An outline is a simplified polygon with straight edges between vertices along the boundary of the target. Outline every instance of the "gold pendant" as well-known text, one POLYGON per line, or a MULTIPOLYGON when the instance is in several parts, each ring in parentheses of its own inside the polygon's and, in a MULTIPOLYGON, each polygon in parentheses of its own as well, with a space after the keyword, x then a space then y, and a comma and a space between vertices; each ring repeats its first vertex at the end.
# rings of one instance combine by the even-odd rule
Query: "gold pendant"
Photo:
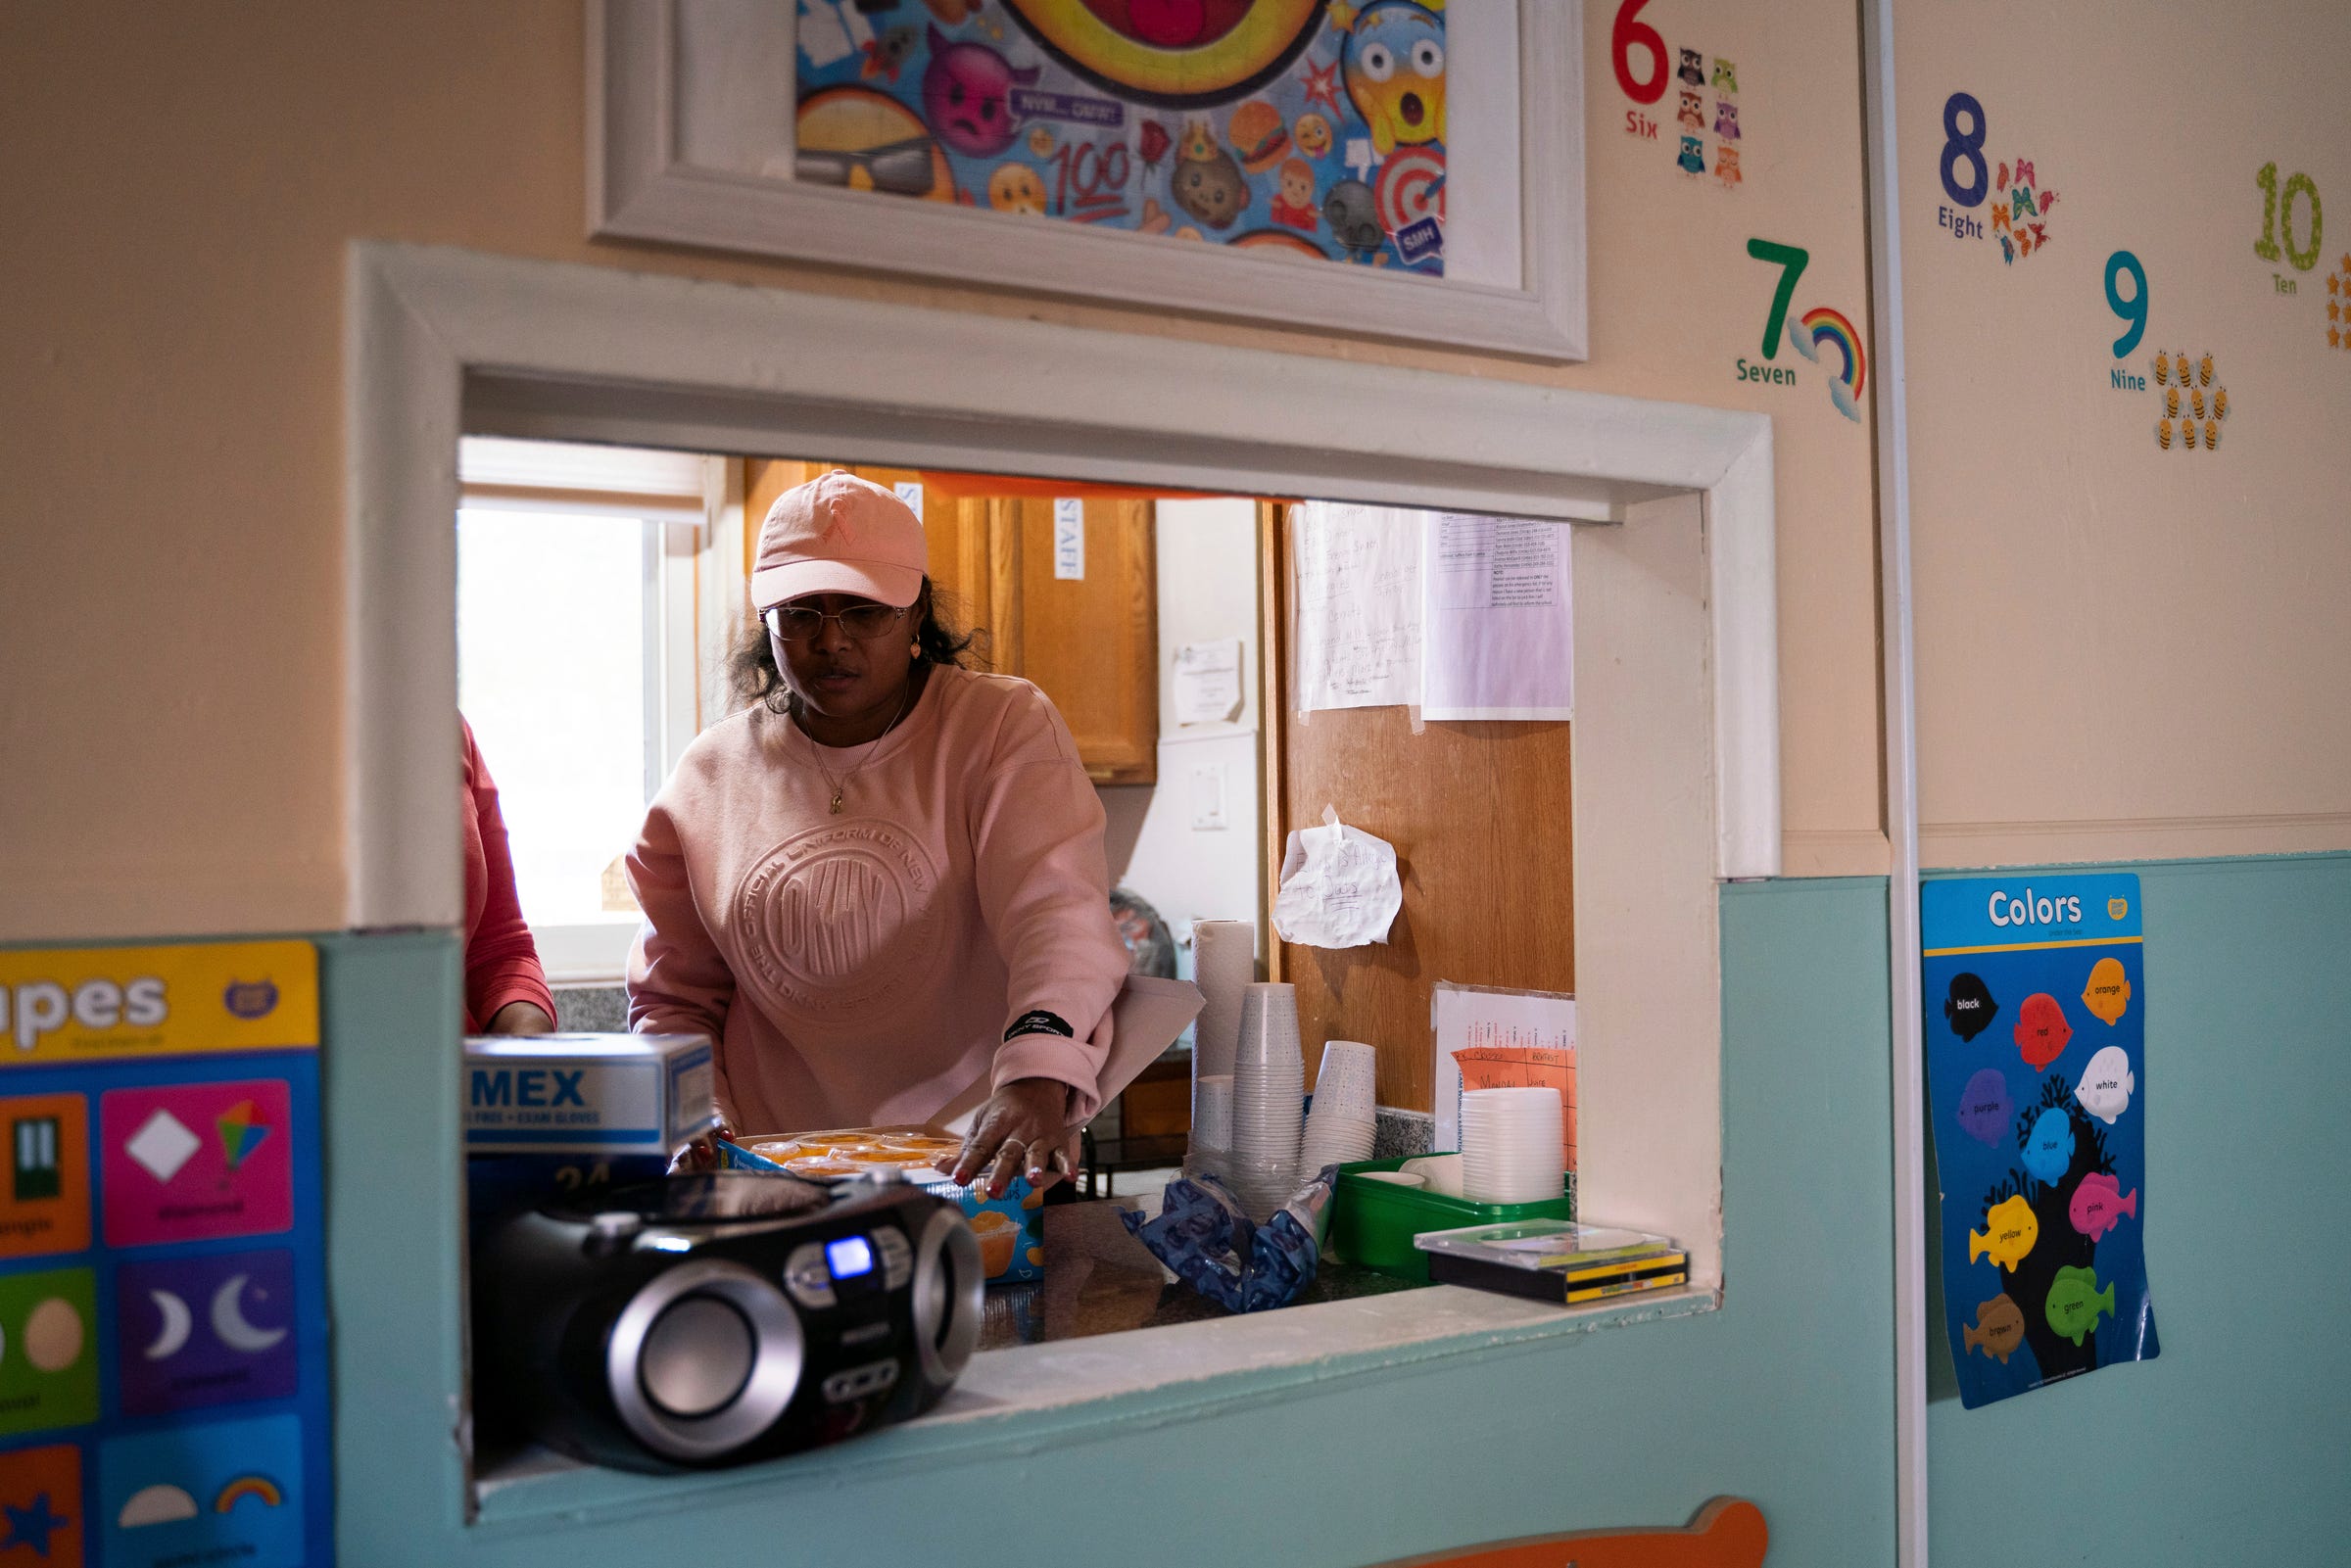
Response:
POLYGON ((830 810, 832 814, 840 814, 843 808, 843 792, 837 789, 832 798, 830 810))

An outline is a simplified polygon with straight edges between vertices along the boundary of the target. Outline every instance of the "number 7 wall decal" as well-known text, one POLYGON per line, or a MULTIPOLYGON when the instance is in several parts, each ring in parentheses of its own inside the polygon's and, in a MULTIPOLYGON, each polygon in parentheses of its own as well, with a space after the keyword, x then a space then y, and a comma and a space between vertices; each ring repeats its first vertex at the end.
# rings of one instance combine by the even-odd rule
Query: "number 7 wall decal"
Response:
POLYGON ((1749 256, 1783 268, 1767 313, 1760 352, 1765 360, 1775 359, 1782 336, 1805 361, 1821 365, 1820 345, 1833 344, 1841 353, 1841 366, 1829 371, 1827 382, 1830 403, 1850 421, 1861 422, 1860 400, 1866 387, 1866 357, 1860 335, 1846 314, 1826 306, 1812 308, 1796 320, 1790 318, 1790 307, 1797 283, 1808 265, 1809 250, 1751 237, 1746 244, 1749 256))

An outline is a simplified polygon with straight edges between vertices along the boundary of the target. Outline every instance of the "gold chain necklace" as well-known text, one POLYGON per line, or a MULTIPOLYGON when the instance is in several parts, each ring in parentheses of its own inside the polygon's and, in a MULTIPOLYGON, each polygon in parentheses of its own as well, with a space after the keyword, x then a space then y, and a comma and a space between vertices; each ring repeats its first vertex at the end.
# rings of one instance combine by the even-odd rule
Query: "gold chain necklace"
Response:
POLYGON ((797 698, 793 699, 794 719, 811 742, 816 767, 831 787, 830 813, 837 815, 843 811, 845 786, 868 763, 881 742, 902 721, 914 697, 914 683, 910 676, 900 709, 888 725, 869 743, 859 761, 838 779, 825 767, 821 754, 823 747, 805 729, 804 721, 799 720, 797 698))

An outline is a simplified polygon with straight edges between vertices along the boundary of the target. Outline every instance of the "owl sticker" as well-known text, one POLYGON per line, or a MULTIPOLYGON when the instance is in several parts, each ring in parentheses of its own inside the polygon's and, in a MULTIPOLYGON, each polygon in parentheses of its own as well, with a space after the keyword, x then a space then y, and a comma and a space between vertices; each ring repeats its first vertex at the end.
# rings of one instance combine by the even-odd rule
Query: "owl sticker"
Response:
POLYGON ((1697 51, 1689 49, 1680 49, 1679 56, 1678 79, 1692 87, 1703 88, 1706 85, 1702 55, 1697 51))
POLYGON ((1703 143, 1699 135, 1685 134, 1680 137, 1680 148, 1676 162, 1679 168, 1690 174, 1703 174, 1705 170, 1703 143))
POLYGON ((1718 91, 1735 94, 1739 91, 1735 64, 1723 57, 1714 57, 1711 84, 1718 91))
POLYGON ((1725 145, 1717 149, 1715 175, 1725 187, 1736 186, 1742 182, 1739 149, 1725 145))
POLYGON ((1725 140, 1739 140, 1741 135, 1737 105, 1728 101, 1717 101, 1716 116, 1713 128, 1716 135, 1725 140))
POLYGON ((1682 128, 1703 132, 1705 127, 1703 95, 1697 92, 1684 90, 1679 95, 1678 122, 1682 128))

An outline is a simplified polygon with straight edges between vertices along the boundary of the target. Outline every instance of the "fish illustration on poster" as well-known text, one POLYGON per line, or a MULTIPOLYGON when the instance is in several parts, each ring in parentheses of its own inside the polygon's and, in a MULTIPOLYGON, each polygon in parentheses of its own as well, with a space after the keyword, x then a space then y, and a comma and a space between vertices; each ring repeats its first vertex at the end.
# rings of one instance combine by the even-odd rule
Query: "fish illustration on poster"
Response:
POLYGON ((2146 989, 2138 878, 2131 875, 2025 875, 1930 880, 1921 887, 1926 1064, 1942 1209, 1944 1316, 1962 1402, 1969 1409, 2119 1362, 2154 1358, 2159 1353, 2140 1235, 2145 1199, 2146 989))
POLYGON ((1026 0, 880 7, 855 0, 798 0, 794 178, 804 182, 970 206, 1014 218, 1051 220, 1442 276, 1446 214, 1447 18, 1445 0, 1177 0, 1109 5, 1087 0, 1026 0))

